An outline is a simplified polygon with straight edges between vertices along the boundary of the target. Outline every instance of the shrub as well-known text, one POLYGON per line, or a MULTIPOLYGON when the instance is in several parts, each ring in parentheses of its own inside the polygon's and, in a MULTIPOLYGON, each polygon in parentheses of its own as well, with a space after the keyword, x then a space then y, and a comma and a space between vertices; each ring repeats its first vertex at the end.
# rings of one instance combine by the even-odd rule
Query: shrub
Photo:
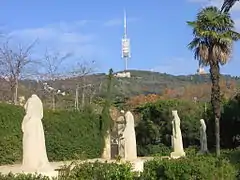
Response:
POLYGON ((27 175, 23 174, 15 175, 11 173, 7 175, 0 175, 0 180, 50 180, 50 178, 40 175, 33 175, 29 174, 27 175))
POLYGON ((14 106, 6 104, 0 104, 0 164, 7 164, 12 163, 16 161, 20 161, 22 156, 22 141, 21 122, 23 118, 24 110, 20 107, 14 106))
POLYGON ((153 179, 172 180, 192 180, 196 179, 201 180, 224 179, 232 180, 236 179, 237 172, 236 168, 232 165, 225 159, 218 159, 212 156, 197 156, 190 158, 183 158, 175 160, 160 159, 156 159, 149 161, 144 164, 144 171, 141 176, 143 180, 144 179, 155 180, 153 179))
MULTIPOLYGON (((95 179, 100 180, 133 180, 138 178, 136 173, 135 173, 130 170, 132 169, 131 164, 127 163, 122 164, 112 163, 105 163, 97 162, 97 161, 93 163, 88 162, 80 164, 76 164, 73 168, 72 166, 74 163, 69 166, 63 167, 62 170, 64 170, 62 174, 58 176, 58 180, 91 180, 95 179)), ((9 174, 7 175, 0 175, 0 180, 50 180, 50 178, 39 175, 26 175, 22 174, 18 175, 9 174)))
MULTIPOLYGON (((140 175, 136 173, 131 171, 132 167, 130 163, 125 163, 121 164, 117 163, 102 163, 97 161, 95 162, 87 162, 80 164, 75 164, 73 163, 68 166, 63 167, 61 175, 57 178, 60 180, 91 180, 95 179, 100 180, 155 180, 159 179, 166 180, 203 180, 222 179, 233 180, 237 179, 237 168, 230 164, 226 159, 213 157, 213 156, 194 156, 191 158, 183 158, 174 160, 160 159, 156 158, 153 160, 148 161, 144 163, 144 171, 140 175)), ((0 180, 49 180, 49 178, 41 176, 27 175, 16 175, 11 174, 7 175, 0 175, 0 180)))
MULTIPOLYGON (((79 159, 88 158, 95 158, 101 155, 104 143, 103 138, 103 134, 99 126, 99 118, 93 111, 89 110, 81 112, 65 111, 54 111, 56 112, 48 111, 44 111, 44 117, 42 121, 44 126, 46 143, 47 151, 49 160, 54 161, 69 160, 79 158, 79 159)), ((10 164, 20 162, 22 158, 22 139, 21 124, 24 114, 23 108, 7 104, 0 104, 0 164, 10 164)))
POLYGON ((138 156, 168 156, 171 152, 171 148, 168 147, 162 144, 158 144, 156 145, 152 144, 148 144, 148 145, 141 147, 143 146, 138 145, 137 148, 138 156))
POLYGON ((131 164, 125 163, 127 164, 107 163, 96 162, 92 163, 88 162, 87 163, 79 164, 74 167, 70 172, 68 172, 60 177, 60 179, 71 180, 90 180, 94 179, 101 180, 132 180, 136 176, 135 173, 131 172, 131 164))
POLYGON ((229 150, 228 150, 224 149, 226 150, 221 150, 221 157, 223 157, 229 160, 231 164, 235 166, 236 168, 237 170, 238 168, 238 179, 240 179, 240 151, 239 149, 229 150))

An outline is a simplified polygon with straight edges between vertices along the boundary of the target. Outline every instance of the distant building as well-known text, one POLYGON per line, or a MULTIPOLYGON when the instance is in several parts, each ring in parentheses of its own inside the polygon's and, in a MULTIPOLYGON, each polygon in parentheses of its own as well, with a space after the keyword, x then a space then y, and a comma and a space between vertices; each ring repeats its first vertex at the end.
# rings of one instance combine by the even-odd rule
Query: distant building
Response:
POLYGON ((206 74, 206 72, 203 67, 199 67, 197 70, 197 74, 202 75, 202 74, 206 74))
POLYGON ((126 71, 122 72, 119 72, 113 75, 116 77, 121 78, 131 78, 131 73, 129 72, 124 72, 126 71))

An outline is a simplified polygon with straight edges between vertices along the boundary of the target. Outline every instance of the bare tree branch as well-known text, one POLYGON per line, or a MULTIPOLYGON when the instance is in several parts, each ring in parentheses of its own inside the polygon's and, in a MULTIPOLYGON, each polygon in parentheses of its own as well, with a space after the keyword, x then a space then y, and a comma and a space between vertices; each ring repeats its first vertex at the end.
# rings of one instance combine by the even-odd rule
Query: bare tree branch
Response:
MULTIPOLYGON (((50 51, 46 50, 44 57, 41 63, 42 71, 38 73, 41 77, 40 80, 43 81, 52 81, 52 82, 58 79, 60 79, 64 77, 63 74, 61 67, 62 67, 64 61, 70 57, 71 55, 72 54, 68 53, 62 56, 58 53, 50 53, 48 52, 50 51)), ((44 87, 45 90, 49 90, 51 91, 46 91, 50 93, 52 101, 52 109, 55 110, 56 103, 55 99, 57 94, 61 94, 63 93, 59 90, 54 88, 53 85, 49 86, 48 84, 44 82, 43 84, 47 84, 44 87), (62 93, 59 93, 60 92, 62 93)))
POLYGON ((19 78, 20 80, 22 76, 23 78, 24 71, 27 65, 33 62, 33 61, 30 56, 31 54, 31 50, 37 42, 35 41, 25 48, 21 45, 19 45, 17 49, 12 48, 9 44, 9 40, 7 40, 7 41, 3 43, 2 47, 0 47, 0 74, 2 78, 3 78, 9 83, 12 94, 13 100, 15 104, 17 104, 18 98, 18 88, 19 78))
POLYGON ((90 93, 86 92, 90 89, 88 88, 94 86, 90 83, 87 84, 86 81, 86 76, 90 74, 94 73, 95 69, 94 67, 95 63, 95 61, 90 61, 92 62, 83 61, 85 62, 79 63, 77 65, 71 73, 70 71, 70 76, 73 77, 80 78, 80 81, 77 82, 76 87, 75 104, 75 109, 79 110, 79 100, 78 102, 79 96, 79 89, 81 89, 82 93, 81 98, 82 96, 82 102, 81 104, 83 108, 85 104, 85 95, 90 93))
POLYGON ((59 53, 52 53, 52 54, 48 52, 48 50, 47 49, 44 55, 44 57, 42 61, 43 62, 40 62, 42 68, 42 72, 39 72, 45 80, 53 80, 61 78, 63 74, 63 72, 61 72, 61 68, 64 61, 69 58, 72 54, 70 53, 68 53, 62 56, 61 57, 59 53))
POLYGON ((95 66, 94 68, 95 62, 95 61, 88 62, 86 61, 82 61, 84 62, 77 63, 77 64, 70 73, 70 76, 73 77, 83 77, 87 75, 91 74, 95 72, 95 66))

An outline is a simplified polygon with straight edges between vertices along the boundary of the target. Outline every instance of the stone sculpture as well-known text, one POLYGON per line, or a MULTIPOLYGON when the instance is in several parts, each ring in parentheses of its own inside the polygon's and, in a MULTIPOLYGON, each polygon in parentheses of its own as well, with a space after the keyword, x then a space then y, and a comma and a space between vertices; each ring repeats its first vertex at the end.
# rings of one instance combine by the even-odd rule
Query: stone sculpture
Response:
POLYGON ((137 159, 137 153, 136 142, 135 127, 133 114, 129 111, 125 114, 126 124, 126 126, 123 134, 125 146, 124 147, 125 151, 124 156, 125 160, 129 161, 137 159))
POLYGON ((122 109, 121 112, 122 115, 118 117, 116 121, 117 125, 118 135, 118 144, 119 154, 123 159, 125 156, 125 147, 124 149, 125 144, 125 140, 124 135, 123 136, 126 126, 126 121, 124 116, 124 112, 122 109))
POLYGON ((110 133, 108 130, 106 133, 105 142, 105 146, 103 150, 102 157, 104 159, 109 159, 107 160, 111 159, 111 140, 110 142, 111 138, 110 133))
POLYGON ((208 153, 207 140, 206 129, 206 125, 204 119, 200 119, 200 148, 201 146, 200 151, 200 153, 208 153))
POLYGON ((43 113, 43 106, 41 101, 37 95, 33 94, 27 101, 24 107, 25 109, 26 114, 23 119, 22 123, 23 141, 23 156, 22 167, 23 171, 28 172, 44 172, 53 171, 48 160, 45 144, 45 140, 43 127, 42 123, 43 113))
POLYGON ((174 121, 172 119, 172 130, 171 141, 171 145, 174 150, 174 138, 175 134, 174 125, 174 121))
POLYGON ((176 158, 184 157, 185 155, 184 149, 183 148, 183 144, 181 131, 180 124, 180 119, 178 115, 177 110, 173 110, 172 112, 173 118, 174 118, 172 122, 173 127, 172 138, 173 136, 172 140, 173 142, 173 147, 174 151, 170 154, 171 158, 178 159, 176 158))
POLYGON ((24 96, 20 96, 19 99, 19 104, 20 106, 24 106, 25 101, 25 97, 24 96))

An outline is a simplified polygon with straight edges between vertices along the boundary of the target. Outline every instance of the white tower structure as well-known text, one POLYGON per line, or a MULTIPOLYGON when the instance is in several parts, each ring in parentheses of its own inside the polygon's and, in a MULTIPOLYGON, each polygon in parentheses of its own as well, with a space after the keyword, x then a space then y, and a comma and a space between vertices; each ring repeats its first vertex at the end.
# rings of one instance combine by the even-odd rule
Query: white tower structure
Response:
POLYGON ((197 70, 197 74, 202 75, 202 74, 206 74, 205 69, 204 71, 203 65, 202 67, 199 63, 199 68, 197 70))
POLYGON ((122 57, 125 61, 125 71, 126 71, 128 67, 127 64, 130 57, 131 57, 130 52, 130 40, 131 39, 127 38, 127 19, 126 12, 124 9, 124 34, 122 40, 122 57))

